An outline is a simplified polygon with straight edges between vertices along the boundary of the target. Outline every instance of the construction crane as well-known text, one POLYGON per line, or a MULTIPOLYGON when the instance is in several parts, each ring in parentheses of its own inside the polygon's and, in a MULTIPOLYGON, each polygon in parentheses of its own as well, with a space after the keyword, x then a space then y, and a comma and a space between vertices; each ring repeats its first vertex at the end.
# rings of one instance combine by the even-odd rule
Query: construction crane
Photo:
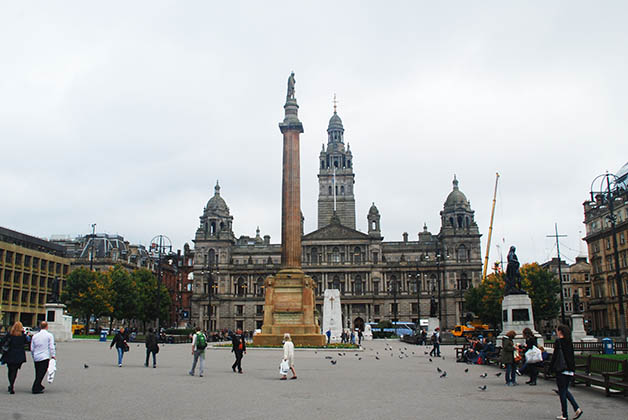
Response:
POLYGON ((499 177, 499 173, 496 173, 496 177, 494 191, 490 221, 487 243, 485 259, 484 263, 482 280, 486 279, 489 257, 490 247, 492 235, 493 224, 495 207, 496 203, 496 196, 498 184, 499 177))

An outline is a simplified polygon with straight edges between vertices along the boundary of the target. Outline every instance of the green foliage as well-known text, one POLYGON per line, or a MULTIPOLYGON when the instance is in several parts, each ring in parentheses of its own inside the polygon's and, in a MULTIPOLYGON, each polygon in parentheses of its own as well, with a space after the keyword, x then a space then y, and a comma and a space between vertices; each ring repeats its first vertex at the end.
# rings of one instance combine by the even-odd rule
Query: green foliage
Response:
POLYGON ((177 335, 188 336, 191 334, 195 333, 195 329, 175 328, 168 328, 170 329, 165 329, 165 334, 168 335, 177 335))
POLYGON ((476 287, 472 287, 465 293, 465 307, 476 315, 484 322, 490 325, 494 328, 500 324, 502 311, 501 306, 503 295, 503 291, 505 283, 504 273, 494 273, 488 275, 484 281, 476 287))
POLYGON ((559 293, 561 292, 558 278, 552 272, 547 269, 543 268, 536 263, 532 263, 523 265, 520 270, 522 277, 522 287, 528 294, 532 301, 533 310, 535 322, 539 322, 542 320, 550 320, 556 318, 560 309, 559 293))
POLYGON ((116 265, 108 274, 111 279, 112 292, 113 318, 120 320, 125 319, 131 319, 136 318, 138 305, 138 291, 130 273, 120 265, 116 265))
POLYGON ((68 276, 61 300, 66 303, 71 313, 75 313, 85 318, 88 324, 92 315, 96 317, 111 314, 113 310, 112 301, 111 280, 108 275, 91 271, 85 268, 79 268, 72 271, 68 276))
POLYGON ((169 317, 169 310, 171 303, 170 295, 166 287, 162 284, 159 291, 159 310, 158 307, 157 277, 150 271, 143 268, 132 272, 131 276, 136 286, 138 295, 137 318, 143 322, 152 321, 159 317, 161 321, 167 321, 169 317))

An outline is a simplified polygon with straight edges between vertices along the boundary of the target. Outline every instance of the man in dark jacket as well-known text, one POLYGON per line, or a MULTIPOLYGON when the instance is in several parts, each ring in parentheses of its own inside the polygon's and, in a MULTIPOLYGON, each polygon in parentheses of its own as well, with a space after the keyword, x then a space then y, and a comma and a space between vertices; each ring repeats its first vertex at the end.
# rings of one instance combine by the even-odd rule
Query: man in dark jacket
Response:
POLYGON ((246 344, 241 329, 237 329, 235 333, 232 337, 232 351, 235 355, 235 361, 231 368, 235 374, 237 368, 238 373, 242 374, 243 373, 241 365, 243 354, 246 354, 246 344))
POLYGON ((558 420, 565 420, 568 418, 567 405, 568 400, 575 411, 573 419, 577 419, 581 416, 583 412, 568 389, 569 384, 573 379, 575 371, 575 360, 573 346, 571 336, 571 331, 567 325, 559 325, 557 328, 557 339, 554 345, 554 350, 550 364, 552 371, 556 373, 556 379, 561 406, 562 416, 557 417, 558 420))
POLYGON ((159 348, 156 335, 155 334, 153 328, 149 328, 148 332, 145 338, 146 356, 146 360, 144 366, 148 368, 150 354, 152 353, 153 363, 153 368, 156 368, 156 355, 159 350, 159 348))

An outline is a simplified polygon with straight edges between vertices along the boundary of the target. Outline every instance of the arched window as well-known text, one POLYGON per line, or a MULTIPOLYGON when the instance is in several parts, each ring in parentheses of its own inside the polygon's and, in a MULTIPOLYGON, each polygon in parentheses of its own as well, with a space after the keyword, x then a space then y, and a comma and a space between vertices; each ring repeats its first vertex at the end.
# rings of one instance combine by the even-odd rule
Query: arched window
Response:
POLYGON ((336 196, 338 196, 338 187, 336 184, 335 189, 336 196))
POLYGON ((460 290, 464 290, 468 289, 469 286, 468 281, 468 277, 466 273, 462 273, 460 276, 460 278, 458 280, 458 289, 460 290))
POLYGON ((390 277, 389 286, 389 291, 391 294, 395 294, 399 292, 399 286, 397 278, 394 274, 390 277))
POLYGON ((332 287, 334 289, 340 290, 341 288, 341 286, 339 276, 335 275, 333 278, 332 287))
POLYGON ((454 218, 452 217, 450 217, 449 220, 450 225, 453 227, 455 227, 454 222, 454 218))
POLYGON ((466 247, 464 245, 460 245, 457 250, 457 252, 456 256, 457 262, 467 262, 468 260, 468 255, 466 247))
POLYGON ((344 186, 341 186, 341 190, 340 194, 343 195, 345 194, 345 190, 344 186))
POLYGON ((256 291, 255 291, 257 296, 264 296, 264 279, 261 277, 260 276, 257 280, 256 285, 256 291))
POLYGON ((334 167, 337 168, 339 167, 338 159, 334 159, 334 167))
POLYGON ((355 264, 360 264, 362 260, 361 255, 361 251, 360 247, 355 247, 354 250, 354 256, 353 254, 355 264))
POLYGON ((340 263, 340 255, 339 248, 335 247, 332 250, 332 263, 340 263))
POLYGON ((470 225, 469 218, 467 215, 465 222, 466 227, 469 228, 470 225))
POLYGON ((245 294, 246 287, 245 286, 245 280, 243 277, 239 277, 237 280, 236 285, 236 292, 237 296, 244 296, 245 294))
POLYGON ((373 231, 377 230, 377 226, 376 221, 372 221, 372 230, 375 230, 373 231))
POLYGON ((319 260, 317 247, 312 247, 310 253, 310 260, 311 264, 318 264, 319 260))
POLYGON ((223 231, 225 226, 223 222, 221 222, 220 225, 220 231, 223 231))
POLYGON ((357 295, 361 295, 364 293, 363 288, 363 282, 360 275, 356 275, 355 277, 354 284, 354 294, 357 295))
POLYGON ((212 221, 210 227, 210 235, 215 235, 216 233, 216 225, 215 221, 212 221))
POLYGON ((328 195, 330 195, 331 197, 332 193, 332 188, 330 185, 328 188, 328 195))
POLYGON ((208 259, 207 263, 211 265, 215 264, 216 260, 216 253, 214 249, 210 249, 208 252, 208 259))
POLYGON ((351 159, 347 160, 347 167, 350 168, 351 168, 351 160, 349 160, 351 159))
POLYGON ((460 215, 457 216, 458 227, 461 228, 463 227, 463 217, 460 215))
POLYGON ((325 161, 323 159, 321 162, 321 169, 324 169, 325 165, 325 161))

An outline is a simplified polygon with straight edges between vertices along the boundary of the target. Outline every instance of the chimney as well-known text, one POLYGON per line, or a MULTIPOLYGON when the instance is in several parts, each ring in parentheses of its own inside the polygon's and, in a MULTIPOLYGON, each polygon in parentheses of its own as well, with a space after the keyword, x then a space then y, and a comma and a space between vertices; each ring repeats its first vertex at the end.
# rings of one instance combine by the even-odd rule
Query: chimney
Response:
POLYGON ((405 232, 403 234, 403 240, 404 242, 408 242, 408 234, 409 233, 405 232))

